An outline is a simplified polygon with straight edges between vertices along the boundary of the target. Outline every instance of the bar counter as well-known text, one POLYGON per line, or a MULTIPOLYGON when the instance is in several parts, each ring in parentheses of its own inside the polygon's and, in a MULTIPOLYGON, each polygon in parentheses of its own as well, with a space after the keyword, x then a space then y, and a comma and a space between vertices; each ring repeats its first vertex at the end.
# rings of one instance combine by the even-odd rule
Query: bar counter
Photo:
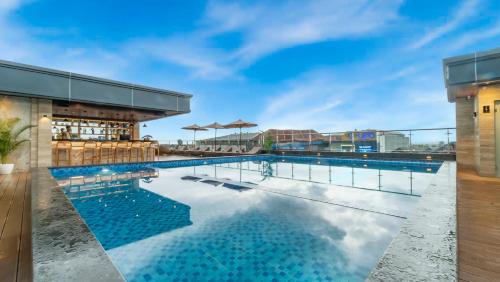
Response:
POLYGON ((52 140, 52 166, 73 166, 99 164, 122 163, 150 161, 154 161, 158 159, 159 155, 159 145, 158 141, 152 140, 147 141, 143 140, 115 141, 107 141, 72 139, 74 140, 52 140))

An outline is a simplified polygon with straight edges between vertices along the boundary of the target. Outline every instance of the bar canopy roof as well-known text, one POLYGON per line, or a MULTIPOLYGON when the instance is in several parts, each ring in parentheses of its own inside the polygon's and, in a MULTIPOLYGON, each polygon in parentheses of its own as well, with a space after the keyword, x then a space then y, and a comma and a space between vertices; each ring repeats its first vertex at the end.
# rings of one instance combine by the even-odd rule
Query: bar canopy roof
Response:
POLYGON ((445 84, 447 91, 449 102, 454 102, 457 97, 477 96, 478 88, 482 86, 500 83, 500 48, 490 50, 461 56, 448 58, 443 60, 443 69, 445 84))
POLYGON ((62 71, 0 60, 0 95, 10 95, 53 100, 53 114, 80 117, 110 118, 128 120, 143 121, 190 112, 190 100, 192 95, 183 93, 127 83, 62 71))

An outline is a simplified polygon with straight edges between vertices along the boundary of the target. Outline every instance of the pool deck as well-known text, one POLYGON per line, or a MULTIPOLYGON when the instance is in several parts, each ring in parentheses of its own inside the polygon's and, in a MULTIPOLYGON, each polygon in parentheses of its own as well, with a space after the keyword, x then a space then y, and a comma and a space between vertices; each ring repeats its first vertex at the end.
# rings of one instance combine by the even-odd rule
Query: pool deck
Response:
POLYGON ((33 281, 103 281, 110 282, 125 281, 102 247, 78 214, 57 183, 52 177, 47 168, 36 168, 31 170, 32 178, 32 229, 33 281))
POLYGON ((457 281, 456 232, 456 162, 444 162, 414 209, 403 224, 398 235, 393 240, 386 250, 384 254, 369 276, 366 281, 457 281))
POLYGON ((471 170, 463 169, 459 169, 457 181, 458 255, 459 259, 458 264, 458 274, 460 281, 500 281, 500 178, 481 177, 471 170))
POLYGON ((32 281, 32 261, 31 222, 31 173, 13 173, 12 175, 0 175, 0 277, 0 281, 32 281))
MULTIPOLYGON (((82 222, 78 215, 60 189, 54 189, 56 184, 47 169, 40 168, 28 173, 16 173, 0 177, 0 281, 51 281, 55 280, 80 281, 82 277, 91 277, 101 281, 122 281, 122 278, 87 227, 82 222)), ((496 178, 479 177, 472 171, 459 168, 456 177, 456 187, 457 247, 458 259, 456 269, 459 281, 500 281, 500 189, 500 179, 496 178)), ((443 260, 445 265, 452 265, 454 261, 449 261, 452 252, 448 252, 444 257, 436 257, 431 253, 423 257, 415 255, 414 262, 422 266, 422 259, 443 260)), ((375 281, 397 281, 399 276, 377 276, 376 272, 382 271, 383 258, 368 280, 375 281)), ((450 202, 453 206, 446 207, 442 199, 426 209, 454 209, 454 202, 450 202), (435 205, 439 202, 442 206, 435 205)), ((451 173, 448 178, 442 178, 433 185, 453 184, 451 173)), ((420 223, 440 226, 434 222, 441 219, 434 217, 420 223)), ((393 266, 399 274, 406 271, 397 261, 393 266)), ((450 273, 453 269, 444 267, 450 274, 450 280, 457 280, 457 276, 450 273)), ((412 232, 405 232, 414 241, 426 236, 411 236, 412 232)), ((407 281, 422 281, 416 276, 407 281)), ((443 276, 436 276, 427 280, 438 280, 443 276)), ((402 246, 412 252, 412 246, 402 246)), ((391 251, 389 247, 384 258, 391 251)), ((426 231, 418 228, 419 232, 426 231)), ((397 244, 396 240, 390 245, 397 244)))

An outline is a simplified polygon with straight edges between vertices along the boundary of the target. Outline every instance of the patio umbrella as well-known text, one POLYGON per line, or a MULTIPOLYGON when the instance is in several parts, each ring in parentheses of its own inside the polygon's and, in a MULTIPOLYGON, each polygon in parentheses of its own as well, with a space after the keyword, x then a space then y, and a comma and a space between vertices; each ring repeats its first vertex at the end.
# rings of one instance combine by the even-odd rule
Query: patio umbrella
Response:
POLYGON ((237 120, 224 126, 224 128, 238 128, 240 129, 239 140, 239 146, 241 150, 241 142, 242 128, 246 128, 255 127, 257 126, 257 124, 249 122, 244 121, 240 119, 237 120))
POLYGON ((210 128, 215 129, 214 147, 214 152, 216 148, 217 136, 217 129, 222 129, 226 128, 222 125, 216 122, 213 123, 205 126, 203 127, 206 128, 210 128))
POLYGON ((193 145, 195 145, 196 139, 196 132, 199 131, 205 131, 209 130, 196 124, 194 124, 189 126, 183 127, 181 128, 187 130, 192 130, 194 134, 193 139, 193 145))

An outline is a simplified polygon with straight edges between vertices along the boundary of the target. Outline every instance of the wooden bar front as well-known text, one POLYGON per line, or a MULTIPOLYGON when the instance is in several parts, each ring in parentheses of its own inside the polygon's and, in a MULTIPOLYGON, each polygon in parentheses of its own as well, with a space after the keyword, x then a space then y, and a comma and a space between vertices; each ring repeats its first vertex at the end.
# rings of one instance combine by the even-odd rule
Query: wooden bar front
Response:
POLYGON ((84 140, 54 140, 52 143, 52 166, 69 166, 88 165, 122 163, 139 162, 154 161, 158 160, 159 154, 159 143, 153 140, 149 141, 140 140, 122 141, 106 141, 84 140))

